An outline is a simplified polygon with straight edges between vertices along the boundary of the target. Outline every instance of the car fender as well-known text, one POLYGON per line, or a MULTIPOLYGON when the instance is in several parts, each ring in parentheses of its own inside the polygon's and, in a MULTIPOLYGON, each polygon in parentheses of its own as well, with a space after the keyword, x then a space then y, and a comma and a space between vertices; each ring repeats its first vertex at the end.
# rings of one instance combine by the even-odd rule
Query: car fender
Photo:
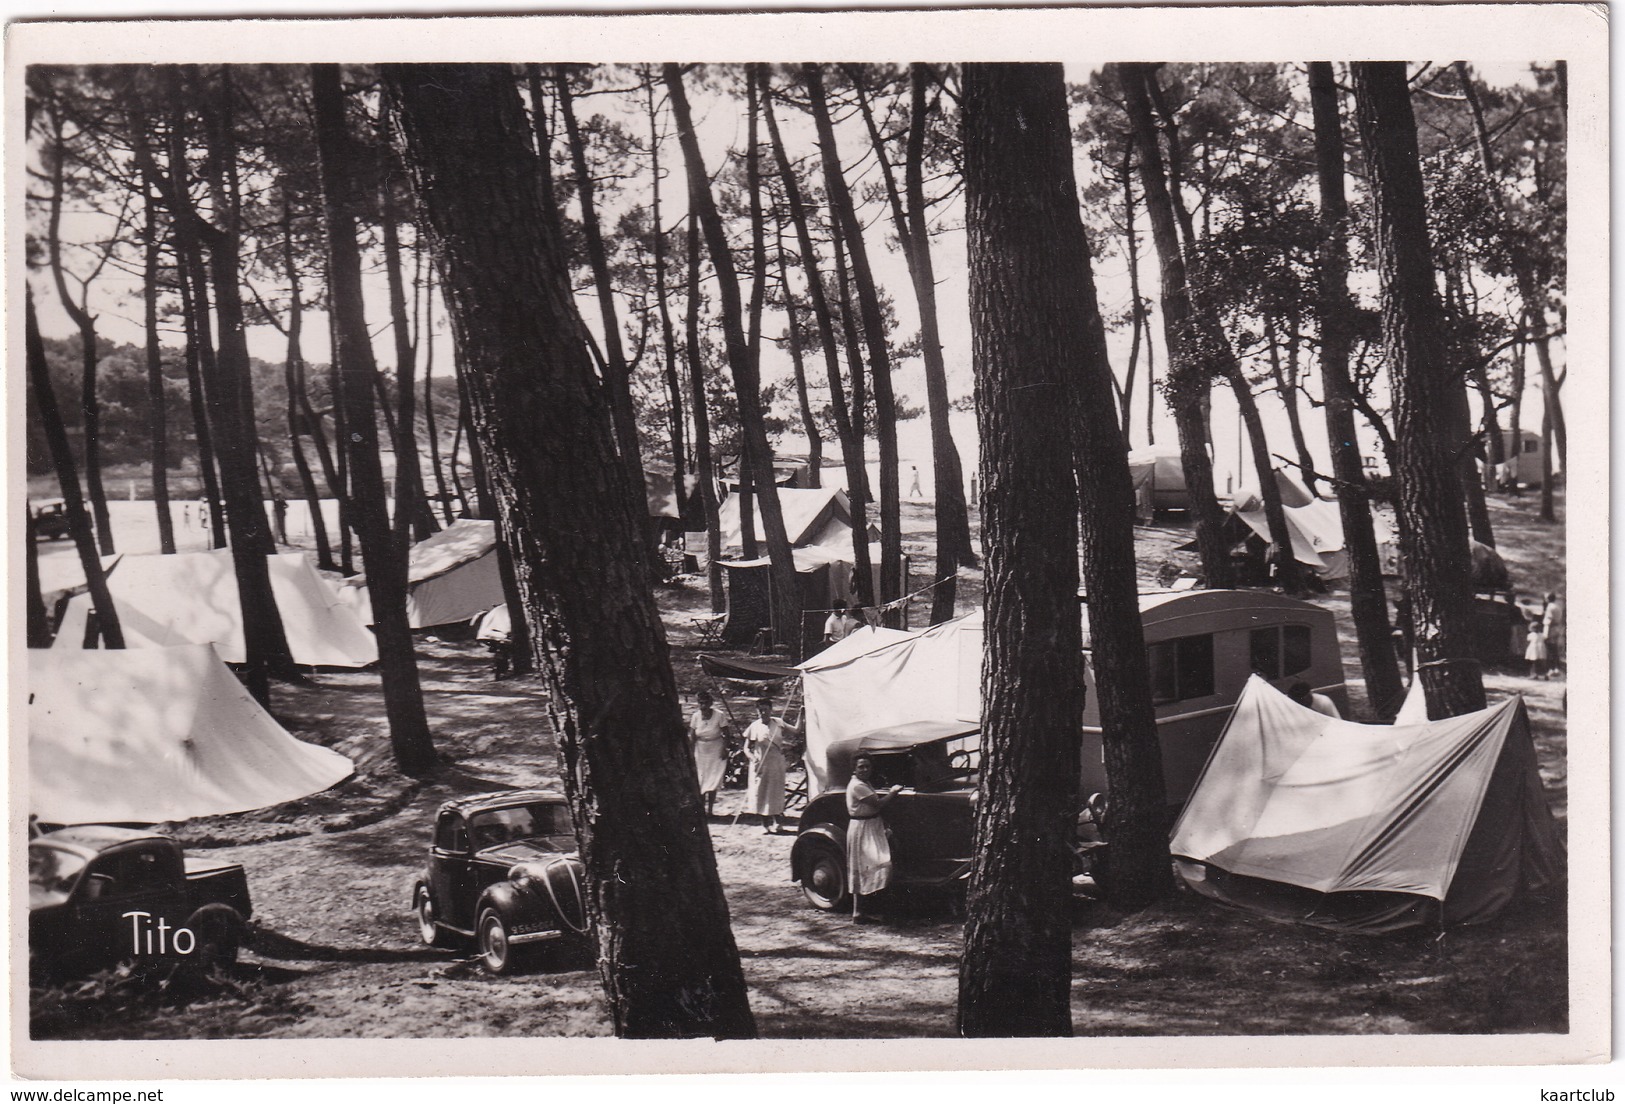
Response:
POLYGON ((846 833, 845 829, 827 822, 820 822, 802 830, 792 847, 791 856, 792 877, 799 877, 804 859, 810 845, 809 840, 816 839, 833 845, 844 857, 846 850, 846 833))

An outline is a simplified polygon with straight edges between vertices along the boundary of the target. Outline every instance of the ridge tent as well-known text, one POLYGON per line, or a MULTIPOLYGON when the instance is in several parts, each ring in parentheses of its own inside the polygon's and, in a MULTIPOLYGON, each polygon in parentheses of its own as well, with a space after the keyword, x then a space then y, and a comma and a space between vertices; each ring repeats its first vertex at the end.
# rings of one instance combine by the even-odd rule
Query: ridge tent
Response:
MULTIPOLYGON (((1141 593, 1139 605, 1148 655, 1167 799, 1178 804, 1189 794, 1224 726, 1226 716, 1255 671, 1265 671, 1279 687, 1303 681, 1348 709, 1334 614, 1311 603, 1265 591, 1195 590, 1141 593)), ((980 721, 983 615, 979 612, 888 641, 860 654, 825 652, 802 664, 807 720, 807 763, 821 785, 825 782, 824 751, 830 744, 874 729, 920 721, 980 721)), ((1086 604, 1082 610, 1085 649, 1080 658, 1087 694, 1082 724, 1080 782, 1086 793, 1107 790, 1098 696, 1088 650, 1091 646, 1086 604)))
MULTIPOLYGON (((412 546, 408 557, 408 609, 409 627, 417 629, 468 621, 505 602, 496 550, 496 530, 494 521, 464 518, 412 546)), ((372 617, 365 575, 356 575, 340 583, 340 596, 370 625, 372 617)))
POLYGON ((1190 500, 1179 447, 1175 445, 1154 445, 1129 451, 1128 458, 1131 480, 1135 490, 1137 515, 1148 519, 1155 510, 1190 510, 1190 500))
MULTIPOLYGON (((838 553, 843 547, 849 559, 852 553, 851 534, 852 519, 849 502, 844 491, 837 488, 799 489, 780 487, 778 493, 788 538, 792 548, 819 546, 828 547, 838 553)), ((718 520, 724 554, 742 549, 740 503, 738 494, 728 494, 719 507, 718 520)), ((759 503, 753 494, 751 506, 757 540, 765 545, 765 531, 759 503)))
POLYGON ((1518 696, 1486 710, 1438 721, 1402 726, 1363 725, 1318 715, 1256 678, 1250 681, 1174 830, 1171 848, 1185 883, 1208 896, 1269 915, 1339 929, 1376 933, 1425 924, 1452 925, 1487 921, 1521 892, 1554 886, 1562 879, 1563 850, 1542 788, 1524 705, 1518 696))
POLYGON ((153 823, 244 811, 292 800, 332 787, 354 772, 352 761, 334 751, 294 739, 250 696, 209 644, 117 650, 28 650, 29 811, 47 823, 153 823))
MULTIPOLYGON (((107 583, 129 648, 149 648, 185 644, 212 643, 225 663, 244 663, 247 658, 237 580, 229 549, 165 555, 125 555, 108 559, 107 583)), ((296 664, 319 667, 364 667, 378 660, 375 637, 301 552, 287 552, 267 557, 272 589, 292 656, 296 664)), ((88 593, 70 598, 52 647, 57 651, 75 650, 84 647, 92 607, 88 593)))

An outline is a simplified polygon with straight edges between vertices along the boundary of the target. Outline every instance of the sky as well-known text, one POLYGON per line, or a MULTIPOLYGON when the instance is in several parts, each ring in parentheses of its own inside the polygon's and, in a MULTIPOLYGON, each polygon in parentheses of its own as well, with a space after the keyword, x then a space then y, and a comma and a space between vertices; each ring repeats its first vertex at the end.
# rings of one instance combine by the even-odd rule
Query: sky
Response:
MULTIPOLYGON (((968 397, 972 387, 971 342, 962 205, 957 199, 936 210, 933 261, 938 281, 939 319, 951 397, 968 397)), ((901 337, 918 331, 917 309, 907 269, 890 231, 890 217, 881 200, 863 205, 868 253, 879 283, 893 295, 901 337)), ((92 306, 103 335, 116 342, 142 342, 140 285, 135 273, 108 272, 96 284, 92 306)), ((707 169, 715 174, 727 149, 745 142, 743 98, 708 94, 689 84, 707 169)), ((1234 401, 1226 388, 1215 388, 1212 420, 1217 488, 1224 494, 1254 477, 1234 401)), ((1130 302, 1127 263, 1118 238, 1093 260, 1097 292, 1105 316, 1119 315, 1130 302)), ((880 179, 861 120, 854 116, 839 127, 838 143, 855 195, 880 179)), ((394 355, 380 255, 374 255, 364 290, 380 366, 393 366, 394 355)), ((929 428, 923 416, 899 425, 899 449, 905 486, 918 466, 926 496, 932 496, 929 428)), ((674 131, 668 130, 662 146, 664 221, 669 229, 679 228, 687 205, 680 178, 681 162, 674 131)), ((32 276, 43 330, 49 336, 65 336, 74 330, 44 272, 32 276)), ((782 104, 777 112, 792 158, 815 151, 815 140, 809 117, 782 104)), ((1267 394, 1260 401, 1271 452, 1294 456, 1282 406, 1267 394)), ((610 114, 641 139, 648 125, 633 106, 629 115, 614 115, 621 97, 596 96, 577 102, 582 119, 599 110, 610 114)), ((286 339, 271 326, 257 326, 247 333, 251 354, 274 364, 283 360, 286 339)), ((895 375, 895 391, 923 408, 925 397, 923 367, 917 358, 902 363, 895 375)), ((1480 76, 1493 86, 1527 81, 1528 62, 1475 61, 1480 76)), ((329 355, 324 314, 307 314, 303 351, 310 363, 324 363, 329 355)), ((975 466, 975 415, 958 410, 951 420, 968 479, 975 466)), ((1159 299, 1155 254, 1142 211, 1140 274, 1142 294, 1159 299)), ((1145 367, 1143 350, 1129 437, 1132 447, 1147 445, 1145 367)), ((608 226, 618 208, 647 201, 647 174, 625 183, 621 196, 607 199, 600 216, 608 226)), ((453 360, 445 310, 436 298, 435 374, 450 373, 453 360)), ((1302 412, 1309 445, 1323 471, 1328 465, 1321 411, 1305 406, 1302 412)), ((767 341, 763 355, 764 383, 790 380, 789 355, 767 341)), ((70 209, 64 221, 64 239, 93 238, 104 231, 95 217, 70 209)), ((1107 334, 1113 368, 1121 380, 1128 360, 1130 333, 1125 327, 1107 334)), ((1153 425, 1159 445, 1176 440, 1172 419, 1158 395, 1153 425)), ((1093 57, 1067 60, 1067 81, 1082 84, 1103 62, 1093 57)), ((580 295, 583 319, 597 333, 600 329, 598 309, 589 289, 580 295)), ((1154 315, 1152 328, 1158 374, 1166 370, 1167 359, 1160 324, 1154 315)), ((1074 162, 1081 192, 1094 168, 1080 147, 1074 162)), ((791 432, 778 442, 782 452, 805 452, 805 439, 791 432)), ((764 334, 783 333, 784 318, 770 314, 764 322, 764 334)), ((1363 451, 1378 453, 1375 437, 1363 425, 1363 451)), ((162 340, 179 346, 182 335, 171 329, 162 340)), ((1525 401, 1535 410, 1539 392, 1531 390, 1525 401)), ((1074 106, 1074 125, 1084 109, 1074 106)), ((1309 388, 1318 394, 1318 379, 1309 388)))

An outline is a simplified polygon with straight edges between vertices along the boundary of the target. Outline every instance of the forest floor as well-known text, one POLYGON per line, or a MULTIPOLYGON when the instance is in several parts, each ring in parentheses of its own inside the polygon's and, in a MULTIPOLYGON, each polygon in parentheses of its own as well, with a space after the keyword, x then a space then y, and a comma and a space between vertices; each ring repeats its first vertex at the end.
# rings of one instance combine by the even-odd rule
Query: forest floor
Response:
MULTIPOLYGON (((246 867, 256 908, 252 936, 231 982, 201 997, 160 996, 117 974, 30 993, 31 1035, 41 1039, 351 1038, 589 1036, 611 1033, 597 973, 590 962, 567 962, 504 980, 485 976, 467 952, 433 950, 420 944, 410 907, 410 889, 425 860, 433 811, 447 797, 494 788, 555 784, 555 744, 544 720, 544 692, 534 679, 493 681, 484 651, 472 642, 424 636, 420 649, 424 692, 444 767, 430 782, 413 782, 392 771, 377 673, 323 673, 309 686, 277 686, 273 712, 300 739, 337 748, 357 762, 356 776, 332 790, 270 810, 165 826, 190 848, 246 867)), ((1079 1036, 1565 1032, 1568 1003, 1567 917, 1563 895, 1522 901, 1488 924, 1372 938, 1268 921, 1183 891, 1139 912, 1080 902, 1074 919, 1074 1028, 1079 1036)), ((894 900, 878 925, 861 926, 809 908, 789 876, 790 835, 766 835, 755 823, 733 822, 742 792, 724 791, 709 826, 760 1033, 771 1038, 952 1037, 962 923, 959 902, 941 896, 894 900)), ((1538 522, 1538 495, 1491 500, 1499 543, 1521 593, 1564 589, 1564 526, 1538 522)), ((1521 692, 1530 706, 1543 782, 1560 825, 1566 825, 1565 684, 1498 669, 1486 675, 1491 698, 1521 692)), ((684 703, 702 683, 693 618, 710 607, 703 579, 689 578, 658 592, 684 703)), ((1192 567, 1187 525, 1167 520, 1137 529, 1141 580, 1149 584, 1165 562, 1192 567)), ((1318 599, 1337 613, 1356 713, 1365 703, 1345 591, 1318 599)), ((930 506, 904 503, 906 542, 923 556, 932 542, 930 506)), ((980 571, 960 574, 959 610, 981 603, 980 571)))

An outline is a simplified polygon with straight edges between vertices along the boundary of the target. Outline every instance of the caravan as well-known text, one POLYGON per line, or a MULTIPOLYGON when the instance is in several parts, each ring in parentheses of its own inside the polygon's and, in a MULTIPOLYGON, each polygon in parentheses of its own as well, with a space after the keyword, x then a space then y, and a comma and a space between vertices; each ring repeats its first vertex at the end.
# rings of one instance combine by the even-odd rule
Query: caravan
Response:
MULTIPOLYGON (((1140 600, 1169 803, 1182 803, 1190 792, 1250 675, 1257 672, 1282 690, 1301 680, 1347 711, 1347 695, 1333 613, 1311 603, 1267 592, 1202 590, 1142 594, 1140 600)), ((801 665, 807 710, 807 764, 818 784, 825 784, 829 775, 828 750, 835 743, 880 728, 922 721, 978 722, 981 717, 982 614, 977 613, 897 639, 885 639, 863 655, 817 656, 801 665)), ((1083 662, 1088 699, 1083 720, 1081 784, 1085 793, 1106 790, 1099 700, 1091 663, 1083 662)), ((1085 656, 1090 642, 1085 605, 1085 656)))

